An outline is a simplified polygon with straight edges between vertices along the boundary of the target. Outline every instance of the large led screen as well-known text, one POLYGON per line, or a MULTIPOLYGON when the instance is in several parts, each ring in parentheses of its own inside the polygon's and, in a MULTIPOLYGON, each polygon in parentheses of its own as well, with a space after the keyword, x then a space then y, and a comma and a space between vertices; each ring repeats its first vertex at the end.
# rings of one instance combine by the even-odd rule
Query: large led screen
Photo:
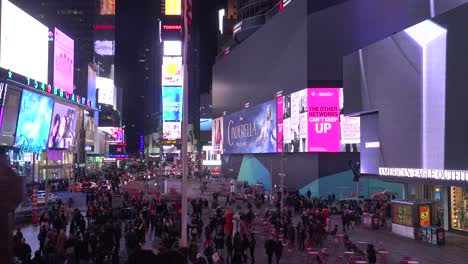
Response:
POLYGON ((181 122, 163 122, 163 139, 173 140, 177 139, 181 139, 181 122))
POLYGON ((210 118, 201 118, 200 121, 200 131, 211 131, 212 129, 212 124, 213 120, 210 118))
POLYGON ((223 117, 219 117, 221 118, 214 119, 212 123, 212 146, 213 154, 223 154, 223 145, 224 141, 223 139, 224 135, 223 126, 223 117))
POLYGON ((48 139, 53 108, 54 103, 52 98, 28 91, 29 90, 23 90, 19 113, 17 128, 16 132, 15 145, 27 149, 27 152, 40 152, 46 148, 48 139))
POLYGON ((182 71, 183 73, 182 64, 182 57, 179 56, 175 57, 170 57, 164 56, 163 58, 162 73, 162 85, 165 86, 182 86, 183 84, 182 71))
POLYGON ((85 141, 86 145, 94 145, 95 137, 95 133, 96 129, 95 120, 94 116, 89 113, 84 115, 85 120, 84 118, 85 137, 85 141))
POLYGON ((59 103, 55 102, 50 131, 48 144, 49 148, 69 148, 73 146, 75 141, 77 121, 78 117, 77 108, 59 103))
POLYGON ((8 88, 8 84, 3 82, 0 82, 0 129, 1 129, 3 122, 4 108, 6 100, 6 96, 8 88))
POLYGON ((224 154, 249 153, 271 153, 276 152, 277 146, 276 139, 276 99, 268 102, 248 108, 238 112, 225 116, 223 121, 224 137, 224 154))
POLYGON ((100 77, 96 77, 96 87, 98 91, 98 103, 103 104, 110 105, 114 105, 114 82, 112 79, 108 78, 100 77))
POLYGON ((100 15, 115 15, 115 0, 100 0, 100 15))
POLYGON ((181 86, 162 86, 163 116, 163 121, 182 121, 182 116, 183 90, 181 86))
POLYGON ((277 99, 277 103, 283 104, 282 117, 278 120, 282 120, 283 133, 282 134, 283 144, 282 151, 285 152, 307 152, 308 137, 307 112, 307 89, 305 89, 277 99))
POLYGON ((4 85, 8 85, 8 89, 6 93, 6 97, 4 103, 2 122, 2 125, 0 131, 0 145, 6 145, 10 146, 14 145, 15 141, 15 135, 17 124, 18 116, 18 112, 21 100, 21 94, 22 94, 20 89, 16 88, 10 84, 4 83, 4 85))
POLYGON ((165 0, 165 15, 181 15, 181 1, 183 0, 165 0))
MULTIPOLYGON (((308 133, 307 131, 308 139, 308 152, 340 152, 340 100, 340 88, 313 88, 307 90, 307 106, 304 108, 308 108, 308 133)), ((300 107, 300 112, 303 108, 303 104, 301 100, 300 107)), ((302 125, 302 118, 299 123, 302 125)))
POLYGON ((6 0, 1 0, 1 18, 0 41, 1 45, 0 50, 0 67, 4 68, 41 82, 48 83, 48 55, 49 41, 48 37, 49 29, 31 16, 13 4, 6 0))
POLYGON ((100 130, 107 134, 107 141, 110 143, 121 143, 125 141, 124 135, 124 131, 122 128, 116 127, 99 127, 99 131, 100 130))
POLYGON ((54 41, 54 72, 53 82, 54 86, 64 91, 69 93, 73 93, 74 63, 74 40, 59 30, 60 29, 55 28, 54 41))

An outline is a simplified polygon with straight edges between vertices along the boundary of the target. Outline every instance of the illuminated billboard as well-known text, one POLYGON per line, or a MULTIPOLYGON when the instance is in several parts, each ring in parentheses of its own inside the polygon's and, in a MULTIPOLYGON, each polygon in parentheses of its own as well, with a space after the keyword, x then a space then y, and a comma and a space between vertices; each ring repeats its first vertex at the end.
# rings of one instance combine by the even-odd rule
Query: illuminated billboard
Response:
POLYGON ((276 101, 274 100, 255 106, 247 108, 235 113, 223 117, 224 140, 223 147, 223 154, 229 154, 252 153, 271 153, 276 152, 277 145, 276 140, 276 101))
POLYGON ((73 146, 75 140, 77 121, 78 117, 77 108, 59 103, 55 102, 54 106, 48 144, 48 148, 69 148, 73 146))
POLYGON ((0 41, 1 45, 0 52, 0 67, 4 68, 41 82, 48 83, 48 65, 49 31, 48 27, 42 24, 31 16, 13 4, 6 0, 1 0, 1 18, 0 41))
POLYGON ((33 153, 39 153, 46 148, 47 145, 54 102, 52 98, 28 91, 29 90, 23 90, 18 119, 15 142, 15 145, 19 147, 25 152, 33 153))
POLYGON ((213 120, 210 118, 200 118, 200 131, 211 131, 212 129, 212 124, 213 120))
POLYGON ((360 118, 358 115, 357 117, 345 116, 341 115, 341 144, 359 144, 360 142, 360 118))
POLYGON ((1 128, 3 123, 4 107, 6 99, 6 96, 8 88, 8 84, 3 82, 1 82, 0 85, 0 130, 1 128))
POLYGON ((165 0, 165 15, 181 15, 181 0, 165 0))
POLYGON ((306 89, 276 99, 278 107, 282 106, 282 110, 278 111, 279 114, 278 119, 278 131, 282 130, 278 137, 279 139, 278 146, 282 139, 282 147, 277 146, 278 152, 307 152, 308 137, 307 114, 307 89, 306 89))
POLYGON ((183 85, 182 66, 182 57, 179 56, 175 57, 170 57, 164 56, 163 58, 162 73, 162 85, 165 86, 169 86, 173 85, 179 86, 183 85))
POLYGON ((306 112, 308 108, 308 152, 340 152, 340 104, 339 100, 340 88, 314 88, 307 90, 307 101, 306 112))
POLYGON ((214 119, 212 123, 212 148, 213 154, 223 154, 223 134, 224 136, 223 129, 223 117, 219 117, 221 118, 214 119))
POLYGON ((111 78, 96 77, 96 87, 98 91, 98 103, 103 104, 110 105, 114 105, 114 82, 111 78))
POLYGON ((99 127, 99 130, 102 131, 107 134, 107 141, 110 143, 121 143, 125 141, 124 136, 124 131, 122 128, 116 127, 99 127))
POLYGON ((182 121, 182 104, 183 90, 181 86, 162 86, 163 116, 163 121, 182 121))
POLYGON ((100 0, 100 15, 115 15, 115 0, 100 0))
POLYGON ((173 140, 182 138, 181 137, 181 122, 163 122, 163 139, 173 140))
POLYGON ((94 45, 95 53, 102 56, 114 56, 115 54, 115 41, 111 40, 96 40, 94 43, 94 45))
POLYGON ((164 41, 163 44, 163 55, 166 56, 181 56, 182 54, 182 42, 180 41, 164 41))
POLYGON ((54 40, 54 50, 53 83, 54 86, 64 91, 64 92, 73 93, 74 63, 74 40, 69 37, 58 29, 55 27, 54 40))

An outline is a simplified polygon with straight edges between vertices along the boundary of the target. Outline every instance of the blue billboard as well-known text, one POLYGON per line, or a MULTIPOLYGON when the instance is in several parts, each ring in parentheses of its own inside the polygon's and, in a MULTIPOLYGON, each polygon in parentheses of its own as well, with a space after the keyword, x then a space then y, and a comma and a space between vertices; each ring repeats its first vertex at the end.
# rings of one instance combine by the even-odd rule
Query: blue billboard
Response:
POLYGON ((242 110, 224 117, 224 123, 223 127, 224 133, 224 154, 260 153, 271 153, 276 152, 276 99, 268 102, 242 110))
POLYGON ((162 89, 163 111, 163 121, 182 121, 183 90, 181 86, 163 86, 162 89))
POLYGON ((15 145, 19 147, 24 152, 31 152, 39 153, 46 148, 47 145, 54 102, 52 98, 25 90, 23 90, 19 113, 15 142, 15 145))

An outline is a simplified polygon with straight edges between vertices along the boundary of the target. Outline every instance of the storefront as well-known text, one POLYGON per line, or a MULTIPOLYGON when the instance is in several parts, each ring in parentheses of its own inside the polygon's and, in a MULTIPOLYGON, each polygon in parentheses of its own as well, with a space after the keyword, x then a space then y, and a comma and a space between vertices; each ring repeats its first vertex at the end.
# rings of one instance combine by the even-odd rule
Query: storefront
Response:
POLYGON ((468 187, 461 187, 452 186, 450 189, 450 226, 452 230, 468 232, 468 187))

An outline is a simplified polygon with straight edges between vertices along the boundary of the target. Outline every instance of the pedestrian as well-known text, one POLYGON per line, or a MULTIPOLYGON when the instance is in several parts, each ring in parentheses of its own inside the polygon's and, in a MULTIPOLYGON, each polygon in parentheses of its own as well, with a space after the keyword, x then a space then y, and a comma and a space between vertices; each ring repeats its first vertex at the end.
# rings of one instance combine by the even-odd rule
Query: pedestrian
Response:
POLYGON ((232 236, 228 234, 228 236, 226 238, 226 249, 227 253, 226 262, 228 264, 232 263, 233 245, 232 236))
POLYGON ((268 264, 272 264, 272 259, 273 255, 275 252, 275 241, 274 241, 271 236, 265 243, 265 251, 267 255, 268 259, 268 264))
POLYGON ((251 237, 249 245, 251 259, 251 263, 254 264, 255 262, 255 256, 254 252, 255 254, 256 240, 254 234, 255 233, 251 233, 251 237))
POLYGON ((368 244, 367 251, 368 260, 369 264, 375 264, 376 262, 376 251, 373 244, 368 244))
POLYGON ((279 262, 282 256, 283 246, 281 241, 279 240, 278 239, 275 243, 275 250, 276 264, 279 264, 279 262))
POLYGON ((247 251, 249 250, 250 246, 250 241, 248 239, 247 234, 244 233, 242 237, 242 247, 243 259, 243 263, 247 263, 247 253, 248 255, 247 251))
POLYGON ((230 193, 227 193, 225 204, 224 206, 226 206, 229 202, 230 207, 232 205, 231 200, 231 198, 230 193))

